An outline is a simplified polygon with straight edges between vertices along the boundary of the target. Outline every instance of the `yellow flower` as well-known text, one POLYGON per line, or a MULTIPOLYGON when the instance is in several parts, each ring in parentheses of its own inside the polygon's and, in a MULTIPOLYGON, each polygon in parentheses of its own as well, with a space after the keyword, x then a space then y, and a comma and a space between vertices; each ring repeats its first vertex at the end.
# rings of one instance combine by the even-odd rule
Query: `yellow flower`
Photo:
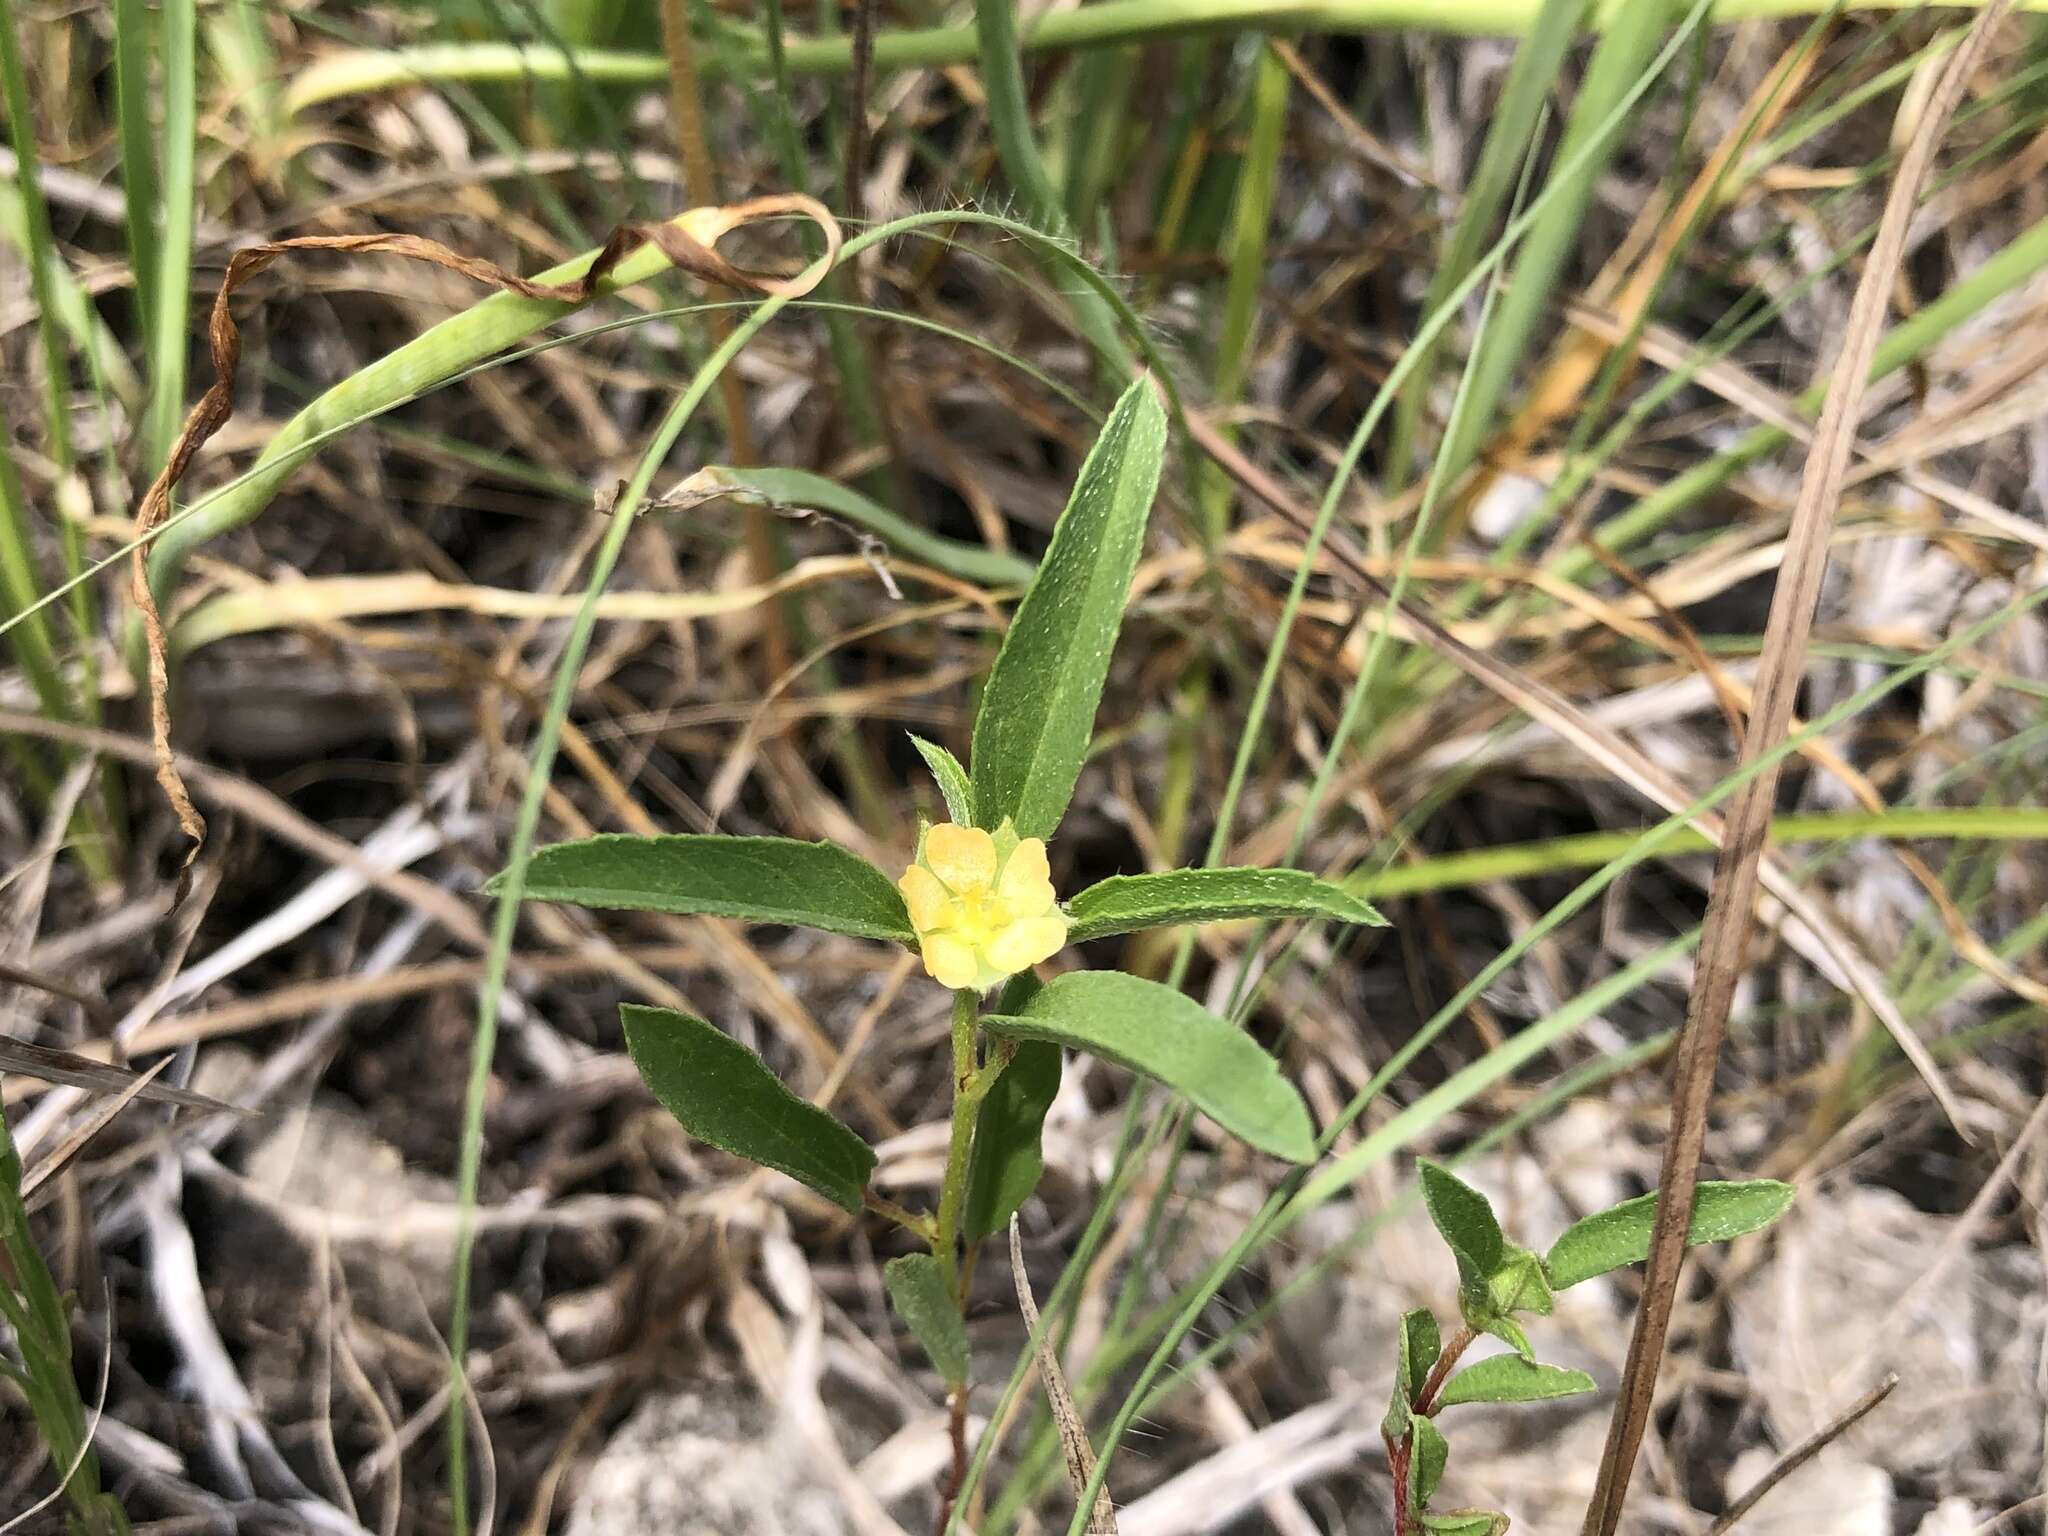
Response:
POLYGON ((984 990, 1054 955, 1066 942, 1067 922, 1057 907, 1043 840, 1016 838, 1007 821, 995 832, 949 823, 931 826, 922 840, 917 859, 898 882, 929 974, 947 988, 984 990))

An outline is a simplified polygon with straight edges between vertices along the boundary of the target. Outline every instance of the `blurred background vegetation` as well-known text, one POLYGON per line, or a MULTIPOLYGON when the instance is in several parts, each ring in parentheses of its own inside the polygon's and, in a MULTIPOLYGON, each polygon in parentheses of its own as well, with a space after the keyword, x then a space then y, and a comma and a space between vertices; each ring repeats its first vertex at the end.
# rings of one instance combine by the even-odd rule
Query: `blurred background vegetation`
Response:
MULTIPOLYGON (((521 913, 476 1115, 465 1104, 491 935, 477 886, 500 865, 611 497, 751 300, 661 268, 591 304, 547 304, 378 252, 291 252, 235 293, 237 409, 198 454, 143 556, 169 628, 171 728, 210 835, 176 901, 187 840, 156 786, 129 568, 137 509, 213 370, 206 319, 235 253, 302 235, 411 234, 520 274, 570 266, 620 224, 775 192, 818 197, 850 234, 937 214, 864 252, 748 342, 669 452, 602 597, 539 804, 541 834, 717 829, 836 839, 896 868, 936 804, 906 730, 964 750, 973 689, 1108 401, 1148 366, 1186 407, 1088 768, 1053 860, 1058 886, 1180 862, 1291 863, 1347 880, 1395 926, 1100 941, 1112 960, 1238 1011, 1327 1119, 1368 1088, 1366 1117, 1214 1300, 1183 1317, 1189 1283, 1238 1236, 1273 1170, 1098 1063, 1067 1071, 1024 1250, 1090 1424, 1131 1420, 1109 1480, 1128 1532, 1385 1532, 1377 1425, 1399 1316, 1454 1286, 1411 1201, 1414 1154, 1452 1159, 1532 1241, 1652 1183, 1711 853, 1697 834, 1648 848, 1642 830, 1728 781, 1801 463, 1887 184, 1968 10, 1747 0, 1092 0, 1079 4, 738 0, 0 0, 0 1000, 8 1038, 81 1058, 0 1057, 19 1167, 3 1166, 10 1386, 0 1390, 0 1521, 111 1530, 121 1517, 162 1530, 447 1531, 448 1336, 467 1335, 470 1520, 527 1533, 929 1530, 949 1449, 935 1383, 880 1301, 892 1234, 687 1142, 639 1088, 617 1033, 620 1000, 687 1006, 745 1040, 882 1148, 881 1189, 929 1193, 944 1149, 946 999, 904 960, 851 940, 535 907, 521 913), (107 1062, 160 1072, 133 1100, 87 1096, 79 1074, 107 1062), (165 1101, 172 1085, 262 1112, 236 1118, 165 1101), (1172 1368, 1135 1400, 1136 1367, 1165 1340, 1172 1368), (466 1295, 450 1259, 466 1221, 478 1236, 466 1295)), ((1798 1183, 1786 1223, 1706 1261, 1685 1295, 1629 1529, 1699 1532, 1762 1467, 1892 1369, 1908 1387, 1742 1527, 1808 1532, 2040 1530, 2044 1363, 2042 1025, 2048 998, 2048 632, 2040 613, 2048 538, 2048 28, 2019 14, 1964 99, 1909 239, 1837 528, 1793 757, 1707 1147, 1710 1172, 1798 1183)), ((1597 1464, 1605 1402, 1472 1429, 1451 1489, 1540 1531, 1576 1526, 1597 1464)), ((1007 1423, 964 1508, 983 1534, 1063 1528, 1071 1502, 1042 1409, 1007 1423)), ((1569 1361, 1612 1387, 1635 1298, 1626 1276, 1571 1292, 1569 1361)), ((1024 1338, 1003 1264, 978 1276, 976 1432, 1024 1338)), ((821 248, 793 221, 752 225, 721 247, 746 265, 792 272, 821 248)))

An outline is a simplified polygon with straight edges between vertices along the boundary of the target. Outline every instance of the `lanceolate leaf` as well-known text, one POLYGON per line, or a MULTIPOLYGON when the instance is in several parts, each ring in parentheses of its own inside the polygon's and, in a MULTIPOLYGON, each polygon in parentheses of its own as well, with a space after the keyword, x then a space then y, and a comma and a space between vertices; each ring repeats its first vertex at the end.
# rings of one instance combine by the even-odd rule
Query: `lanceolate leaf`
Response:
POLYGON ((1505 1240, 1486 1197, 1439 1165, 1425 1160, 1419 1166, 1422 1191, 1428 1214, 1457 1259, 1461 1280, 1469 1287, 1490 1277, 1505 1255, 1505 1240))
POLYGON ((1409 1491, 1412 1506, 1419 1508, 1425 1505, 1440 1483, 1448 1459, 1449 1449, 1446 1439, 1428 1417, 1417 1417, 1412 1420, 1412 1445, 1409 1469, 1409 1491))
POLYGON ((992 828, 1008 816, 1022 838, 1051 836, 1069 802, 1087 748, 1160 472, 1166 441, 1166 419, 1149 378, 1139 378, 1121 396, 1087 458, 1034 580, 1021 600, 987 683, 974 732, 971 767, 977 820, 992 828))
POLYGON ((1302 871, 1281 869, 1218 868, 1111 877, 1079 892, 1069 904, 1070 940, 1079 941, 1148 928, 1239 919, 1274 918, 1324 918, 1352 924, 1383 925, 1385 920, 1371 907, 1338 886, 1302 871))
POLYGON ((945 748, 912 733, 909 738, 926 763, 940 789, 951 820, 959 825, 974 825, 972 789, 966 772, 955 757, 945 748))
POLYGON ((1440 1328, 1433 1314, 1428 1309, 1415 1309, 1404 1315, 1399 1342, 1399 1368, 1400 1384, 1411 1404, 1418 1397, 1441 1352, 1440 1328))
POLYGON ((1438 1395, 1439 1408, 1468 1403, 1506 1403, 1545 1400, 1593 1392, 1596 1384, 1583 1372, 1542 1364, 1530 1363, 1515 1353, 1489 1357, 1451 1376, 1438 1395))
POLYGON ((1270 1056, 1247 1035, 1170 988, 1118 972, 1075 972, 1055 978, 1016 1013, 985 1017, 982 1026, 1002 1038, 1051 1041, 1113 1060, 1156 1079, 1179 1092, 1223 1127, 1259 1149, 1300 1164, 1314 1157, 1312 1125, 1305 1104, 1270 1056))
POLYGON ((1044 1171, 1041 1140, 1044 1117, 1059 1089, 1063 1053, 1057 1044, 1039 1040, 1018 1040, 1012 1057, 983 1102, 974 1132, 963 1220, 965 1236, 972 1242, 1001 1231, 1036 1186, 1044 1171))
MULTIPOLYGON (((1653 1192, 1587 1217, 1564 1231, 1544 1260, 1554 1289, 1561 1289, 1624 1266, 1644 1261, 1649 1254, 1657 1197, 1653 1192)), ((1697 1187, 1687 1242, 1695 1244, 1730 1240, 1770 1225, 1787 1210, 1795 1194, 1793 1186, 1772 1179, 1737 1182, 1703 1181, 1697 1187)))
POLYGON ((877 1157, 854 1132, 822 1110, 791 1092, 755 1053, 700 1018, 663 1008, 624 1004, 621 1011, 629 1054, 655 1097, 692 1136, 730 1153, 789 1175, 851 1213, 858 1213, 877 1157))
POLYGON ((969 1346, 961 1313, 950 1295, 936 1259, 928 1252, 894 1258, 884 1266, 884 1281, 892 1305, 924 1349, 943 1380, 955 1388, 966 1384, 969 1362, 969 1346))
POLYGON ((538 849, 527 868, 526 897, 596 907, 724 916, 754 922, 807 926, 856 937, 913 942, 915 936, 900 894, 883 872, 839 845, 777 838, 710 835, 604 835, 538 849))

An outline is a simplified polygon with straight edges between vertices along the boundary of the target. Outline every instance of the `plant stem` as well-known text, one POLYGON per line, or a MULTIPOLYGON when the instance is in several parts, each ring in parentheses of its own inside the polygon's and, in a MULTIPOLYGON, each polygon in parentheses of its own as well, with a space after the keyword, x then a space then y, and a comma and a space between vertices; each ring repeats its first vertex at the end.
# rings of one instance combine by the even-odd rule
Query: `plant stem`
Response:
MULTIPOLYGON (((1409 1480, 1414 1448, 1412 1422, 1397 1440, 1383 1431, 1382 1436, 1392 1477, 1393 1526, 1395 1536, 1408 1536, 1417 1512, 1408 1508, 1409 1480)), ((1456 1364, 1478 1336, 1477 1331, 1468 1325, 1461 1328, 1442 1350, 1420 1389, 1408 1405, 1411 1416, 1428 1418, 1433 1412, 1437 1397, 1456 1364)))
POLYGON ((1442 1351, 1411 1407, 1413 1413, 1423 1416, 1432 1416, 1436 1405, 1436 1399, 1448 1377, 1462 1356, 1479 1335, 1471 1326, 1464 1326, 1450 1341, 1442 1351))
POLYGON ((933 1252, 954 1295, 964 1305, 958 1251, 962 1205, 964 1201, 973 1129, 987 1084, 977 1080, 976 1035, 979 996, 970 988, 955 991, 951 1024, 953 1079, 953 1102, 949 1148, 940 1198, 933 1252))
POLYGON ((1394 1536, 1407 1536, 1410 1525, 1407 1497, 1410 1463, 1412 1452, 1412 1430, 1404 1433, 1398 1441, 1383 1433, 1392 1481, 1393 1526, 1394 1536))

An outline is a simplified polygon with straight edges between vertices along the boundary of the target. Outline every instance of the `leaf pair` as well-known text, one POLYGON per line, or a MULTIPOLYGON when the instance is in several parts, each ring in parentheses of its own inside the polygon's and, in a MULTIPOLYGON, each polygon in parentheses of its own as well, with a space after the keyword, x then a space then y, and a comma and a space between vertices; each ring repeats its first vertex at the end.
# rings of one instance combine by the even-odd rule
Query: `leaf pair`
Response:
MULTIPOLYGON (((996 1231, 1029 1194, 1042 1171, 1037 1132, 1059 1084, 1059 1046, 1085 1050, 1155 1078, 1183 1095, 1220 1125, 1260 1150, 1298 1163, 1311 1160, 1315 1138, 1306 1106, 1267 1053, 1249 1036, 1172 989, 1125 974, 1077 972, 1028 990, 1013 987, 1004 1002, 1015 1009, 982 1020, 989 1033, 1018 1047, 989 1094, 969 1176, 966 1236, 976 1239, 996 1231)), ((876 1156, 848 1127, 791 1092, 754 1052, 701 1019, 672 1010, 628 1004, 622 1010, 629 1053, 655 1096, 692 1134, 711 1145, 791 1176, 850 1212, 858 1212, 876 1156)))
MULTIPOLYGON (((1658 1196, 1652 1192, 1582 1219, 1563 1232, 1539 1263, 1549 1290, 1560 1290, 1648 1258, 1658 1196)), ((1419 1164, 1423 1196, 1430 1217, 1457 1260, 1462 1285, 1496 1278, 1520 1251, 1506 1239, 1485 1196, 1437 1164, 1426 1161, 1419 1164)), ((1687 1240, 1691 1244, 1727 1241, 1767 1227, 1787 1211, 1795 1193, 1793 1187, 1776 1180, 1703 1181, 1697 1186, 1687 1240)), ((1548 1307, 1522 1306, 1516 1310, 1548 1311, 1548 1307)))
MULTIPOLYGON (((537 849, 527 869, 527 897, 599 908, 720 916, 746 921, 809 927, 853 937, 914 944, 916 937, 899 891, 883 872, 854 853, 833 843, 704 834, 653 836, 606 834, 537 849)), ((1333 883, 1301 871, 1225 868, 1110 877, 1079 892, 1068 906, 1070 939, 1076 942, 1157 927, 1256 918, 1306 918, 1375 925, 1384 921, 1374 909, 1333 883)))

